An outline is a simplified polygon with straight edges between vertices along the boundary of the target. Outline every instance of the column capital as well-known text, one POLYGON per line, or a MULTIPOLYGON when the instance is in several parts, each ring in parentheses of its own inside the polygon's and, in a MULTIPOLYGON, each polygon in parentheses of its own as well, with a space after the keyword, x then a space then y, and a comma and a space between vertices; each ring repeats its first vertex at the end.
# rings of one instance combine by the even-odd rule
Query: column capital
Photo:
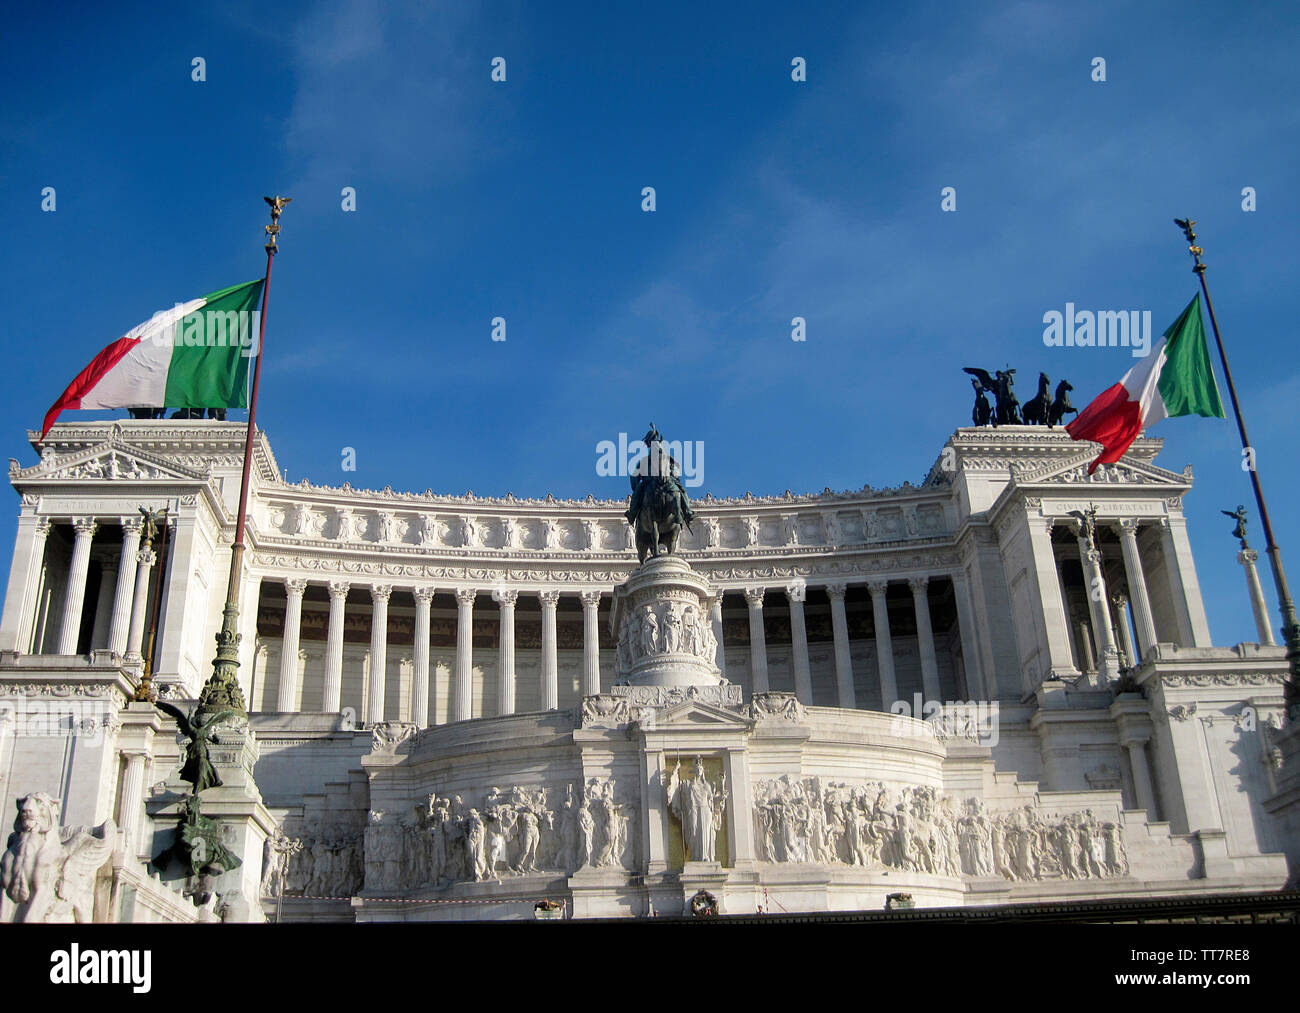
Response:
POLYGON ((749 609, 762 609, 764 598, 766 591, 765 587, 760 586, 758 587, 747 587, 742 590, 749 609))
POLYGON ((1256 550, 1252 549, 1242 549, 1237 556, 1238 562, 1244 565, 1254 565, 1258 559, 1258 554, 1256 550))
POLYGON ((560 591, 552 589, 546 589, 539 591, 538 596, 543 609, 553 609, 557 606, 560 596, 560 591))
POLYGON ((76 534, 79 538, 84 536, 88 538, 93 536, 97 528, 97 520, 93 517, 84 516, 82 517, 72 517, 72 523, 76 534))
POLYGON ((52 527, 52 523, 49 517, 45 516, 41 516, 36 519, 34 531, 39 537, 43 538, 47 537, 52 527))
POLYGON ((122 528, 125 535, 132 534, 139 535, 143 527, 143 518, 139 515, 125 516, 119 517, 119 523, 122 528))
POLYGON ((1118 608, 1123 609, 1128 603, 1128 595, 1121 591, 1116 591, 1111 596, 1111 602, 1118 608))
POLYGON ((376 584, 369 587, 373 603, 377 604, 381 602, 386 604, 390 599, 393 589, 392 585, 376 584))
POLYGON ((598 607, 602 594, 600 591, 586 590, 579 593, 584 607, 589 608, 598 607))
POLYGON ((866 585, 869 592, 873 598, 884 596, 886 594, 889 582, 883 579, 867 580, 866 585))
POLYGON ((503 588, 492 591, 492 598, 503 608, 514 608, 518 599, 519 591, 513 588, 503 588))
POLYGON ((150 548, 145 548, 137 551, 136 555, 137 563, 148 567, 152 567, 156 560, 156 553, 150 548))
POLYGON ((929 579, 928 575, 919 577, 908 578, 907 583, 914 596, 918 596, 925 593, 928 587, 929 579))
POLYGON ((454 591, 458 606, 472 606, 477 596, 478 592, 477 588, 459 588, 454 591))
POLYGON ((305 591, 308 584, 308 580, 301 578, 285 578, 284 583, 288 596, 301 598, 305 591))
POLYGON ((426 605, 430 603, 435 593, 435 589, 431 586, 421 585, 413 588, 413 595, 417 605, 426 605))
POLYGON ((329 593, 331 600, 346 599, 351 586, 350 582, 346 581, 331 581, 328 585, 329 593))
POLYGON ((1122 518, 1113 522, 1112 526, 1119 534, 1121 538, 1135 538, 1138 530, 1139 524, 1138 520, 1133 518, 1122 518))
POLYGON ((806 582, 799 580, 786 585, 784 591, 790 603, 802 603, 806 601, 807 593, 807 586, 806 582))
POLYGON ((846 582, 832 582, 824 585, 824 591, 832 602, 844 600, 847 590, 847 586, 846 582))

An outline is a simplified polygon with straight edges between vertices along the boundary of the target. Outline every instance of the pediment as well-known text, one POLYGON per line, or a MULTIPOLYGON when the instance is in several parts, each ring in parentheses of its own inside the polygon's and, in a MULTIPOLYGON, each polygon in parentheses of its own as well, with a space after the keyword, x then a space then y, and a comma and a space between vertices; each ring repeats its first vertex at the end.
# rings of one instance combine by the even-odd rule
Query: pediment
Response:
POLYGON ((10 459, 9 477, 12 483, 44 483, 157 482, 161 481, 204 482, 208 479, 207 473, 177 463, 150 452, 111 440, 63 455, 47 450, 39 463, 23 469, 15 459, 10 459))
POLYGON ((1095 445, 1085 444, 1078 454, 1037 468, 1013 467, 1012 473, 1015 484, 1022 487, 1032 485, 1075 486, 1155 486, 1185 490, 1190 487, 1192 476, 1190 466, 1181 474, 1126 457, 1115 463, 1099 465, 1094 473, 1088 475, 1088 467, 1099 452, 1095 445))
POLYGON ((668 728, 680 729, 684 728, 718 730, 747 730, 754 724, 744 713, 695 700, 689 700, 656 710, 653 727, 657 730, 668 728))

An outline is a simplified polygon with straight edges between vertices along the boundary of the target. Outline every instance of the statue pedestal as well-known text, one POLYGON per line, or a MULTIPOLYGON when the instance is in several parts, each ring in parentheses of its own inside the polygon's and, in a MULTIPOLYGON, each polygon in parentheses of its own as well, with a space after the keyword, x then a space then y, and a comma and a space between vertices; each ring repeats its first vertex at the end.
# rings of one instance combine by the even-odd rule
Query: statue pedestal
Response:
POLYGON ((714 661, 716 645, 710 619, 714 589, 679 556, 663 555, 647 559, 623 584, 615 588, 610 628, 617 642, 617 678, 630 686, 682 687, 689 686, 719 686, 725 683, 714 661))
MULTIPOLYGON (((209 886, 224 908, 223 921, 262 922, 266 919, 260 903, 263 850, 265 840, 275 832, 275 821, 263 803, 252 773, 259 754, 255 737, 245 720, 219 728, 210 746, 209 757, 223 783, 203 791, 199 798, 201 816, 220 823, 222 844, 241 860, 241 865, 211 878, 209 886)), ((184 804, 191 785, 178 779, 173 771, 167 782, 168 793, 151 801, 147 809, 159 834, 155 844, 155 856, 172 843, 185 810, 184 804)))

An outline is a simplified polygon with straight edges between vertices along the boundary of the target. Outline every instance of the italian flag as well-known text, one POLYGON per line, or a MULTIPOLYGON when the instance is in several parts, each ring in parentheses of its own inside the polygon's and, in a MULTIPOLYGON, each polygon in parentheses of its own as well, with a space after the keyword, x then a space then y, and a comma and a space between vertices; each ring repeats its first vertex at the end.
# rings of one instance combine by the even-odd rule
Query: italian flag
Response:
POLYGON ((1207 417, 1226 417, 1212 370, 1200 308, 1198 293, 1143 361, 1094 400, 1065 429, 1073 439, 1093 441, 1103 446, 1102 453, 1087 467, 1090 475, 1099 464, 1118 462, 1142 430, 1165 418, 1195 414, 1207 417))
POLYGON ((42 440, 64 409, 165 408, 246 408, 248 367, 256 336, 255 317, 264 279, 259 279, 214 292, 157 313, 104 348, 73 380, 43 418, 42 440))

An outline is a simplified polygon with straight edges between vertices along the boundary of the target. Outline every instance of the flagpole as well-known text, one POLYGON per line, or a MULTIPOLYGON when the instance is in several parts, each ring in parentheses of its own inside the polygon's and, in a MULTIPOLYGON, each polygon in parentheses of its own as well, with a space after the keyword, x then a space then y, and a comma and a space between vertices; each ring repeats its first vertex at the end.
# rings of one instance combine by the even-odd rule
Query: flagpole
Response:
POLYGON ((267 261, 263 288, 256 358, 249 403, 238 510, 231 554, 227 593, 221 629, 216 636, 217 648, 213 663, 213 673, 201 691, 198 712, 232 709, 242 714, 248 712, 237 675, 241 635, 238 631, 239 599, 247 515, 247 505, 256 428, 256 415, 273 259, 278 250, 279 218, 290 197, 264 198, 271 208, 271 224, 264 227, 268 240, 265 246, 267 261))
POLYGON ((1243 448, 1248 454, 1250 479, 1266 542, 1266 552, 1269 558, 1280 606, 1289 672, 1283 693, 1289 721, 1300 721, 1300 625, 1286 579, 1279 548, 1276 543, 1259 476, 1253 448, 1248 437, 1205 276, 1206 266, 1201 259, 1203 248, 1196 244, 1195 222, 1189 218, 1174 221, 1184 233, 1206 303, 1243 448))

